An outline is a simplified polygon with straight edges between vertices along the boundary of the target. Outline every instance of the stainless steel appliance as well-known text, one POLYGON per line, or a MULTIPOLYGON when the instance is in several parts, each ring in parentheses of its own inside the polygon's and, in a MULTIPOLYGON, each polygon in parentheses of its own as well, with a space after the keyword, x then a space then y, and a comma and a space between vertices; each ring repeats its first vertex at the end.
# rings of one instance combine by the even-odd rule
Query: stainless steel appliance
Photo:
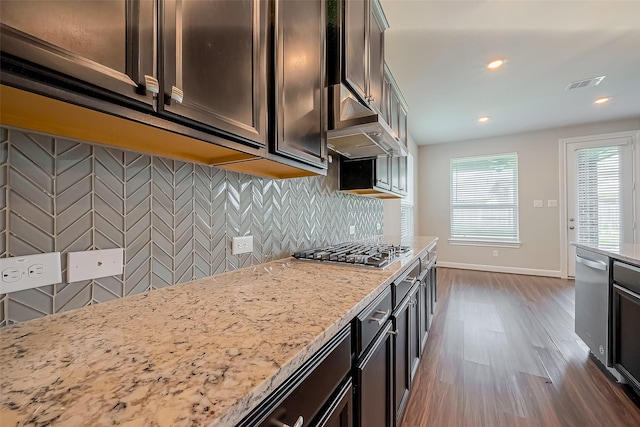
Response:
POLYGON ((609 278, 610 264, 609 257, 577 247, 576 252, 575 294, 575 332, 587 345, 595 357, 605 366, 611 366, 609 344, 610 295, 609 278))
POLYGON ((352 243, 348 242, 344 243, 294 252, 293 256, 298 259, 305 260, 309 260, 333 263, 345 263, 380 268, 386 267, 392 263, 399 260, 411 251, 411 247, 389 244, 384 244, 352 243))

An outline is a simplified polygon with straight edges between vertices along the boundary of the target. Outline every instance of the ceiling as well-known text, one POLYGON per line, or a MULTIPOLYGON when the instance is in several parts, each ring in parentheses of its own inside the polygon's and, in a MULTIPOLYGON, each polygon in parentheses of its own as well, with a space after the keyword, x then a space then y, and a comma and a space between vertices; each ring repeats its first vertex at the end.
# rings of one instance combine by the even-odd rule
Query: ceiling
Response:
POLYGON ((524 132, 533 130, 640 116, 640 1, 593 1, 581 0, 559 1, 478 0, 472 1, 380 0, 391 27, 385 32, 385 58, 409 105, 409 132, 418 145, 450 142, 524 132), (597 86, 564 91, 570 82, 604 75, 608 76, 597 86), (493 71, 486 70, 486 63, 497 57, 504 57, 508 60, 501 69, 493 71), (608 104, 597 106, 592 101, 603 96, 613 97, 608 104), (477 118, 485 115, 491 118, 486 124, 477 123, 477 118))

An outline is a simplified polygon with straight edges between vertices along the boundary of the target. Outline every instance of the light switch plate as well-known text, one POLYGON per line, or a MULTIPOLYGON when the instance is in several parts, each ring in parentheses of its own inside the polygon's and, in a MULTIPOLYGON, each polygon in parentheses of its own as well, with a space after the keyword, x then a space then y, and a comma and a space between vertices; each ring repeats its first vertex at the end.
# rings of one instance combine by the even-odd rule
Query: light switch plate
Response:
POLYGON ((71 252, 67 254, 67 281, 70 283, 98 278, 123 274, 123 248, 116 248, 114 249, 85 251, 81 252, 71 252))
POLYGON ((558 205, 558 201, 556 200, 548 200, 547 202, 547 206, 550 207, 557 207, 558 205))
POLYGON ((232 238, 232 254, 235 255, 246 253, 251 253, 253 250, 253 236, 240 236, 232 238))
POLYGON ((47 253, 6 258, 0 258, 0 294, 18 291, 43 286, 59 283, 62 281, 61 272, 60 252, 47 253))

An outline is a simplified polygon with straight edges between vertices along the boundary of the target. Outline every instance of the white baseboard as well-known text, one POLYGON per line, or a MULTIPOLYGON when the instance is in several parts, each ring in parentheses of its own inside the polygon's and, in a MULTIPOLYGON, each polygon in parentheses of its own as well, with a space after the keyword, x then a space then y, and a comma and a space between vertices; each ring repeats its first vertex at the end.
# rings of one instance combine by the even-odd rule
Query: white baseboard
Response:
POLYGON ((506 273, 528 275, 561 278, 561 271, 524 268, 503 266, 481 265, 441 261, 437 260, 437 266, 439 267, 459 269, 506 273))

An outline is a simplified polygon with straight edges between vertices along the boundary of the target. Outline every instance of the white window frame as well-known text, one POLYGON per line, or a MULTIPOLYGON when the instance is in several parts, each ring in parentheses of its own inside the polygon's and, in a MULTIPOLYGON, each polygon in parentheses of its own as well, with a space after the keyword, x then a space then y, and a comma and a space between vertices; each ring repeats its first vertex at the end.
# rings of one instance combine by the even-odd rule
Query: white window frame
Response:
MULTIPOLYGON (((453 245, 473 246, 494 247, 519 248, 522 244, 519 239, 520 220, 519 215, 519 176, 516 177, 515 187, 516 195, 515 207, 516 221, 516 235, 514 240, 490 239, 484 239, 462 238, 452 237, 453 215, 454 208, 453 203, 453 198, 451 193, 453 186, 451 165, 454 160, 461 159, 488 158, 510 155, 514 155, 518 162, 518 152, 511 152, 509 153, 500 153, 472 156, 459 157, 450 159, 450 174, 449 178, 450 198, 450 212, 449 237, 448 242, 453 245)), ((485 205, 488 207, 495 207, 500 205, 485 205)), ((517 163, 517 173, 520 165, 517 163)), ((481 209, 484 205, 478 205, 481 209)))

